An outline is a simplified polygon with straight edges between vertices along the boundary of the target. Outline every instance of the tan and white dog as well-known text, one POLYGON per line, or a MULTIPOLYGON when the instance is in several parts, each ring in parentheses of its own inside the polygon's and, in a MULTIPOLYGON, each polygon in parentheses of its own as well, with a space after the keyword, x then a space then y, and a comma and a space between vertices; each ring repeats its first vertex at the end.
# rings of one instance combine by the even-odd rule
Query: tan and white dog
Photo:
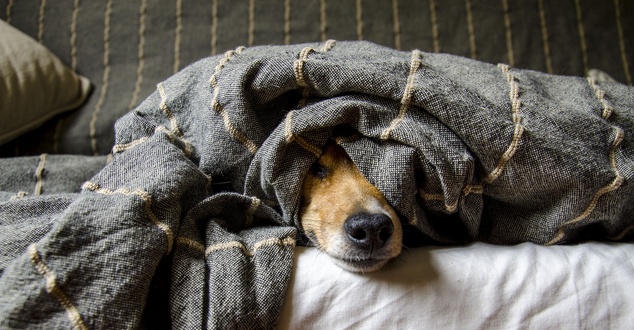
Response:
POLYGON ((392 259, 400 254, 402 247, 402 227, 398 217, 379 190, 364 177, 343 148, 334 142, 329 142, 325 147, 321 156, 313 165, 303 181, 300 215, 300 224, 307 237, 320 249, 335 260, 340 267, 353 272, 371 272, 379 269, 392 259))

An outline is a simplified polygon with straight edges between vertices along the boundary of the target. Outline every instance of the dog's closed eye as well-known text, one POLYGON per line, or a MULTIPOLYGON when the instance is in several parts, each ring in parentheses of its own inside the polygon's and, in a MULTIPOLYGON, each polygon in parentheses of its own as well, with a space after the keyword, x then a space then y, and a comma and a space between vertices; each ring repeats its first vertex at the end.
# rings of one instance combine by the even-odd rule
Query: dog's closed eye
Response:
POLYGON ((310 170, 312 175, 321 180, 325 179, 328 176, 329 172, 328 168, 324 165, 319 163, 320 162, 316 162, 311 166, 310 170))

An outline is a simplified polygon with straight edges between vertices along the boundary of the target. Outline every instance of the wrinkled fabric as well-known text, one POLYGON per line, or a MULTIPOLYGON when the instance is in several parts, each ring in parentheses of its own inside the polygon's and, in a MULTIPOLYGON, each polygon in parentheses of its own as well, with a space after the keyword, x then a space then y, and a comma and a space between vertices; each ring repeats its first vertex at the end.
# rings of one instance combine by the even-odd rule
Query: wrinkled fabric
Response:
MULTIPOLYGON (((0 282, 0 324, 5 328, 38 327, 138 328, 147 325, 144 314, 163 310, 175 328, 270 328, 275 325, 289 278, 296 233, 302 179, 329 138, 337 139, 370 182, 380 189, 405 222, 420 230, 426 241, 445 244, 478 241, 505 243, 528 241, 544 244, 568 243, 586 239, 630 240, 632 236, 632 150, 634 89, 620 84, 545 74, 492 65, 448 55, 396 51, 366 42, 330 42, 316 44, 240 48, 193 64, 157 86, 157 91, 117 123, 113 159, 75 192, 36 195, 0 194, 0 246, 20 246, 3 254, 0 282)), ((7 178, 22 170, 7 159, 7 178)))

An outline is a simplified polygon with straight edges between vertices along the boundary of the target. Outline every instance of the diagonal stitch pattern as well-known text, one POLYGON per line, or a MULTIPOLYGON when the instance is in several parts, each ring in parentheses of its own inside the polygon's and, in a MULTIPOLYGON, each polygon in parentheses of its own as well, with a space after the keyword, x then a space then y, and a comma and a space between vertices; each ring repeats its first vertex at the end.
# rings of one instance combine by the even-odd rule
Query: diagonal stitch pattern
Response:
POLYGON ((239 47, 235 50, 227 51, 217 65, 214 72, 211 77, 209 83, 213 90, 211 105, 216 112, 222 116, 225 128, 233 138, 237 140, 241 143, 253 154, 257 153, 258 146, 235 127, 231 121, 228 113, 218 101, 220 90, 217 79, 217 76, 220 71, 234 55, 242 53, 245 49, 244 47, 239 47))
POLYGON ((296 242, 294 238, 290 237, 279 239, 281 238, 271 238, 260 241, 254 244, 252 249, 248 249, 244 244, 238 241, 232 241, 224 243, 215 244, 210 246, 205 249, 205 257, 212 253, 220 250, 231 249, 235 248, 239 249, 247 256, 252 257, 256 254, 259 249, 263 247, 278 246, 295 246, 296 242))
POLYGON ((409 72, 406 84, 400 103, 400 107, 398 116, 394 119, 392 121, 389 127, 382 132, 380 137, 382 140, 386 140, 390 138, 391 133, 403 120, 411 103, 411 99, 416 78, 416 74, 418 70, 422 64, 421 57, 421 52, 418 50, 413 50, 412 53, 409 72))
POLYGON ((172 112, 169 108, 167 104, 167 97, 162 83, 158 83, 157 87, 161 100, 160 104, 160 108, 167 118, 169 119, 171 127, 170 131, 175 135, 182 138, 183 134, 178 126, 177 121, 172 112))
POLYGON ((510 144, 498 162, 496 167, 485 179, 485 183, 489 184, 497 180, 506 167, 507 163, 513 157, 519 146, 525 128, 522 125, 522 118, 520 114, 521 102, 519 98, 519 86, 513 74, 511 73, 508 65, 500 64, 498 66, 506 76, 506 79, 509 84, 510 88, 509 96, 511 101, 512 119, 514 126, 513 136, 510 144))
MULTIPOLYGON (((565 236, 564 228, 571 224, 577 223, 587 218, 594 210, 597 207, 599 199, 604 195, 620 188, 625 180, 622 174, 618 169, 616 161, 616 152, 620 146, 624 138, 624 130, 618 127, 614 127, 614 138, 611 145, 608 156, 611 169, 614 174, 614 178, 612 182, 598 190, 594 195, 588 206, 584 210, 582 213, 573 219, 566 222, 561 226, 555 236, 547 245, 555 244, 562 240, 565 236)), ((603 107, 601 115, 603 119, 608 120, 614 109, 609 104, 605 98, 605 92, 597 85, 595 80, 591 78, 588 78, 588 82, 595 92, 596 97, 603 107)), ((622 235, 625 235, 630 229, 626 229, 622 235)))
POLYGON ((594 195, 590 203, 580 215, 562 225, 555 236, 547 245, 552 245, 557 243, 563 239, 565 235, 564 228, 565 227, 571 224, 577 223, 587 218, 594 210, 598 204, 599 198, 610 192, 617 190, 621 186, 624 181, 624 178, 616 166, 615 153, 623 139, 623 131, 619 128, 615 128, 616 135, 609 153, 610 161, 615 177, 611 183, 598 190, 594 195))
POLYGON ((43 276, 46 282, 46 291, 58 300, 60 304, 64 307, 74 329, 88 329, 82 319, 81 315, 75 305, 71 302, 69 298, 59 286, 56 275, 42 260, 35 242, 27 248, 27 253, 31 262, 39 273, 43 276))
POLYGON ((435 201, 442 202, 444 205, 445 211, 448 213, 453 213, 457 211, 458 205, 458 200, 450 204, 445 200, 445 196, 442 194, 435 194, 427 193, 420 189, 419 192, 424 201, 435 201))
POLYGON ((143 137, 132 141, 128 143, 118 144, 114 146, 113 145, 112 152, 113 154, 120 153, 133 148, 145 142, 148 138, 147 137, 143 137))
POLYGON ((318 159, 321 155, 321 149, 314 146, 308 142, 298 135, 294 135, 292 131, 292 119, 295 111, 290 111, 287 115, 285 121, 285 139, 287 143, 297 142, 301 146, 308 151, 314 154, 318 159))
POLYGON ((519 86, 514 76, 510 71, 510 66, 503 64, 498 64, 498 66, 504 74, 510 88, 509 95, 511 103, 512 120, 514 125, 514 129, 513 136, 509 145, 499 160, 495 168, 488 174, 483 183, 474 185, 470 184, 463 188, 463 195, 467 196, 470 194, 483 194, 485 185, 490 184, 497 180, 504 170, 511 159, 515 154, 519 147, 520 142, 523 135, 524 129, 522 125, 522 118, 520 114, 521 102, 519 98, 519 86))
POLYGON ((593 89, 596 97, 602 105, 603 107, 602 113, 601 115, 603 119, 608 120, 611 115, 613 111, 612 107, 605 98, 605 91, 602 90, 597 84, 596 80, 592 77, 588 77, 587 80, 589 84, 593 89))
POLYGON ((153 223, 166 234, 167 240, 167 253, 169 254, 172 247, 174 236, 173 232, 167 224, 159 220, 155 213, 152 211, 151 206, 153 199, 151 195, 146 191, 139 189, 133 191, 125 187, 116 189, 114 191, 107 188, 103 188, 93 182, 88 181, 82 185, 82 189, 105 195, 121 194, 127 196, 137 196, 142 200, 145 212, 153 223))

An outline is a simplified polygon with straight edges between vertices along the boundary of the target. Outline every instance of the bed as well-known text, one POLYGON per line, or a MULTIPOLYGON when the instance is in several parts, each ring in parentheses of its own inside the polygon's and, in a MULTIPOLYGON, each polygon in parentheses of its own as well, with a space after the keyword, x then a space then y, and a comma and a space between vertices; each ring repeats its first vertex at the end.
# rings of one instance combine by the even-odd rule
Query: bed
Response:
POLYGON ((634 47, 632 3, 468 1, 290 1, 233 3, 228 1, 145 1, 120 3, 109 0, 100 2, 0 2, 3 73, 0 196, 0 323, 3 328, 421 328, 627 328, 634 319, 634 264, 631 169, 632 103, 631 51, 634 47), (413 228, 403 255, 375 274, 353 274, 337 268, 328 257, 306 243, 295 228, 298 182, 335 126, 350 125, 358 133, 344 143, 352 158, 413 228), (571 192, 553 195, 548 178, 571 192), (412 157, 415 146, 429 161, 412 157), (478 116, 456 116, 474 109, 481 112, 478 116), (398 166, 385 165, 393 160, 406 160, 398 166))

